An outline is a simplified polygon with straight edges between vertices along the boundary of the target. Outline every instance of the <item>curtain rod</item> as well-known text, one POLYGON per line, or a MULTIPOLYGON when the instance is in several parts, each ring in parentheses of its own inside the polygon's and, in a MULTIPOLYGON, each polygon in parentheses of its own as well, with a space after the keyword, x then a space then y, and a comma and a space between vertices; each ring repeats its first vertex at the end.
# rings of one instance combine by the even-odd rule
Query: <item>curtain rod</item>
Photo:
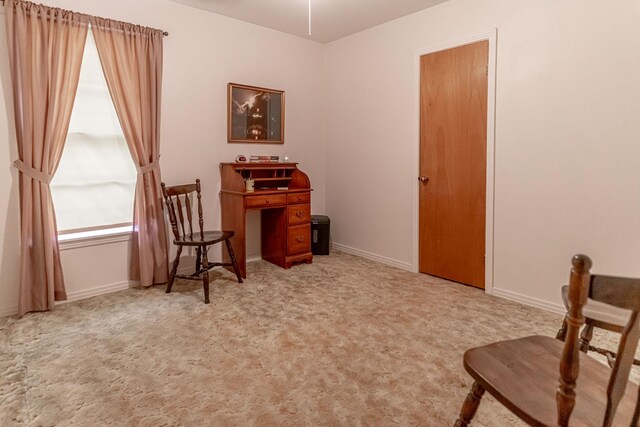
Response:
MULTIPOLYGON (((159 30, 157 31, 162 31, 163 36, 169 36, 169 33, 165 31, 159 30)), ((5 5, 5 1, 7 0, 0 0, 0 2, 2 5, 3 6, 5 5)), ((106 18, 97 17, 96 15, 96 18, 104 19, 106 18)), ((136 25, 134 24, 129 24, 132 25, 136 25)), ((151 27, 146 27, 149 28, 151 27)))

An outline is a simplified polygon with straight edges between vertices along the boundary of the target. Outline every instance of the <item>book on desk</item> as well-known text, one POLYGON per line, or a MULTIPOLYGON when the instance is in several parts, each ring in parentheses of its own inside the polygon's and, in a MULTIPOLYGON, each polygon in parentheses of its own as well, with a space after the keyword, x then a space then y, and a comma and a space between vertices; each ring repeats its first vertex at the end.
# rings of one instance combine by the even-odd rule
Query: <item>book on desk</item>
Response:
POLYGON ((220 163, 221 182, 220 200, 221 204, 221 224, 223 230, 234 231, 235 235, 231 241, 235 252, 242 277, 246 277, 246 210, 261 210, 261 244, 262 258, 283 268, 290 268, 293 264, 301 262, 311 263, 313 258, 311 247, 310 203, 312 190, 308 176, 297 167, 297 163, 220 163), (245 179, 254 180, 255 191, 246 191, 245 179))

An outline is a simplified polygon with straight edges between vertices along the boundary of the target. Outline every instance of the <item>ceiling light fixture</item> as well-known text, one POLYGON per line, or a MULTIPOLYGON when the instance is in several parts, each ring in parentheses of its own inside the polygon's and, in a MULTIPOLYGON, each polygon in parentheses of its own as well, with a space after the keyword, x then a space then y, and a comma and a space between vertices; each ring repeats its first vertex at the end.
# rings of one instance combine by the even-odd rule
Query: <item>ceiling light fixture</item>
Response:
POLYGON ((311 36, 311 0, 308 0, 308 35, 311 36))

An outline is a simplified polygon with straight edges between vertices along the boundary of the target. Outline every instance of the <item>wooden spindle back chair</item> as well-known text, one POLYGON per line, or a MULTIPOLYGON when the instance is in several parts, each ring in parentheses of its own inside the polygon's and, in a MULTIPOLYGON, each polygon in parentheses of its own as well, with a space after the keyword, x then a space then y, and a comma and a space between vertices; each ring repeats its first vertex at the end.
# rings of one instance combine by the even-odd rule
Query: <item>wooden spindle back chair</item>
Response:
POLYGON ((202 205, 200 180, 196 179, 195 184, 189 184, 167 187, 163 181, 161 185, 171 227, 174 238, 173 242, 177 245, 177 254, 172 267, 167 285, 166 292, 170 294, 175 278, 202 280, 204 291, 204 302, 209 304, 209 278, 208 271, 212 268, 218 266, 232 266, 236 275, 238 282, 242 284, 242 280, 230 240, 234 235, 234 231, 205 231, 203 227, 204 222, 202 205), (195 272, 190 275, 177 274, 182 249, 186 246, 196 247, 195 272), (231 261, 230 263, 214 262, 208 262, 208 250, 211 245, 224 241, 231 261), (194 229, 194 197, 197 203, 197 229, 194 229))
POLYGON ((551 337, 533 336, 495 343, 468 350, 464 356, 464 367, 475 381, 454 426, 467 426, 477 411, 482 395, 487 391, 516 415, 532 426, 567 425, 592 426, 612 426, 615 418, 616 425, 637 426, 639 417, 638 386, 628 381, 640 335, 640 293, 639 289, 640 279, 624 279, 590 275, 591 260, 583 255, 576 255, 573 260, 568 292, 569 308, 566 320, 567 325, 564 343, 551 337), (623 330, 613 370, 580 351, 579 331, 585 322, 583 311, 588 295, 630 311, 630 316, 623 330), (633 289, 631 298, 620 298, 623 289, 633 289))

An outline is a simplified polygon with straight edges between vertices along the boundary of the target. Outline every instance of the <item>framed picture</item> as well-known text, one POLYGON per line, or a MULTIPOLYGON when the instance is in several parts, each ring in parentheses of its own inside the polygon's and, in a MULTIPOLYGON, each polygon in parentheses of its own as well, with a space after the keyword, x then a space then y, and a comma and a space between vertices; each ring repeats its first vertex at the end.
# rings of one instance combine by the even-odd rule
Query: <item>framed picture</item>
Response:
POLYGON ((228 143, 265 143, 280 144, 284 143, 284 114, 285 110, 284 97, 284 91, 229 83, 228 88, 228 143))

